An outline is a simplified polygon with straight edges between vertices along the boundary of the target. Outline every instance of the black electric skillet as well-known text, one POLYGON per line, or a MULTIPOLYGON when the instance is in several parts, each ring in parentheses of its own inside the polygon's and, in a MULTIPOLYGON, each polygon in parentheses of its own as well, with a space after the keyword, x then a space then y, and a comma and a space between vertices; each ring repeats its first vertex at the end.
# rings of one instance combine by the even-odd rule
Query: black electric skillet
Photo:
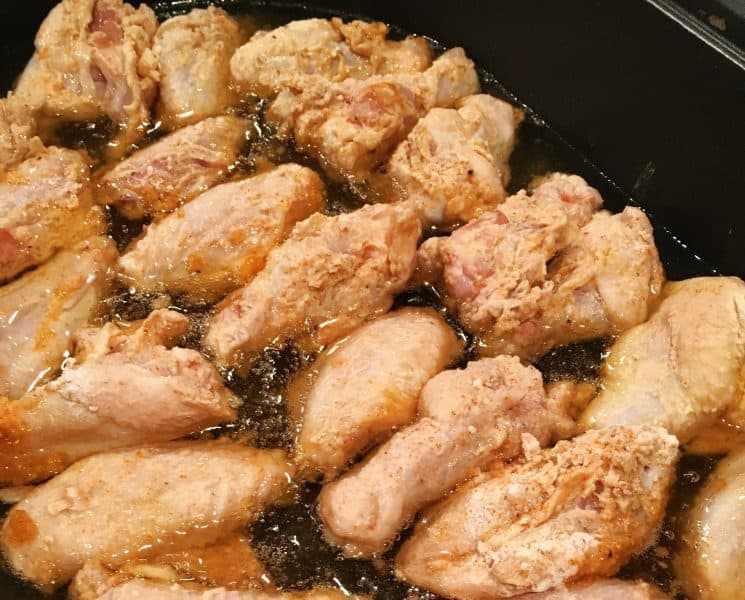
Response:
MULTIPOLYGON (((647 210, 654 221, 658 246, 670 280, 718 272, 745 277, 745 54, 665 0, 567 0, 563 2, 517 0, 440 2, 389 0, 322 0, 299 3, 264 1, 224 0, 213 2, 237 14, 252 14, 268 25, 311 16, 359 16, 391 23, 395 34, 411 33, 424 34, 443 47, 462 45, 483 71, 483 89, 528 108, 529 118, 520 130, 520 143, 513 157, 514 189, 524 185, 533 175, 554 168, 581 174, 600 190, 612 211, 632 202, 647 210)), ((258 551, 279 583, 297 588, 323 582, 386 599, 405 598, 408 590, 368 562, 343 560, 321 542, 310 508, 318 488, 310 485, 296 505, 268 512, 252 529, 258 551)), ((4 0, 0 5, 0 81, 8 90, 32 53, 35 30, 57 0, 4 0)), ((603 346, 593 344, 552 354, 539 365, 547 375, 584 366, 591 371, 603 346)), ((678 486, 669 513, 673 516, 695 491, 695 483, 711 469, 714 459, 683 459, 678 486)), ((627 576, 641 576, 667 587, 671 579, 670 569, 651 556, 639 558, 624 571, 627 576)), ((46 597, 0 570, 0 599, 28 600, 46 597)), ((149 1, 161 18, 211 3, 202 0, 149 1)), ((673 522, 666 522, 660 544, 671 546, 673 522)), ((252 404, 261 408, 261 390, 247 386, 252 404)), ((267 387, 283 385, 282 377, 267 387)), ((64 598, 64 589, 53 596, 64 598)))

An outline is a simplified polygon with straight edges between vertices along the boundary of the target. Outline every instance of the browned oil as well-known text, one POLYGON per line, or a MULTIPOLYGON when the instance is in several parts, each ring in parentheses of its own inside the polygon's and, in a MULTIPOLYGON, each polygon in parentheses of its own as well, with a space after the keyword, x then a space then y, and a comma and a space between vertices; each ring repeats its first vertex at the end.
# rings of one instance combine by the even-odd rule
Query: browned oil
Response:
MULTIPOLYGON (((435 598, 432 594, 401 584, 390 573, 390 561, 409 532, 404 531, 395 547, 377 562, 346 559, 324 542, 314 505, 321 485, 312 482, 304 484, 292 504, 268 509, 248 530, 254 547, 276 584, 287 589, 305 589, 321 583, 380 599, 435 598)), ((283 348, 269 348, 253 362, 245 376, 228 370, 222 374, 227 385, 244 402, 236 422, 204 432, 195 437, 231 436, 260 447, 291 448, 293 433, 284 398, 292 375, 310 364, 314 358, 289 345, 283 348)), ((274 131, 263 119, 264 103, 257 98, 249 98, 233 109, 252 121, 245 150, 232 176, 244 176, 274 163, 297 162, 315 169, 322 177, 327 188, 326 214, 349 212, 367 203, 387 200, 380 191, 329 176, 317 161, 277 138, 274 131)), ((512 177, 510 192, 523 187, 535 176, 554 169, 578 173, 600 189, 609 208, 620 209, 629 199, 526 107, 527 117, 520 130, 520 141, 511 159, 512 177)), ((670 556, 675 549, 676 521, 718 459, 683 457, 668 514, 656 544, 634 560, 621 572, 623 577, 642 578, 661 586, 679 600, 684 598, 675 585, 670 556)), ((104 302, 104 319, 123 321, 142 319, 156 306, 169 306, 188 315, 192 326, 183 344, 199 350, 206 318, 212 308, 208 303, 196 307, 182 303, 178 297, 139 294, 122 286, 104 302)), ((556 349, 535 363, 547 380, 598 381, 598 370, 609 340, 599 340, 556 349)), ((108 121, 65 126, 48 133, 52 142, 88 151, 93 168, 107 169, 102 157, 112 129, 108 121)), ((297 8, 263 9, 246 11, 251 2, 233 0, 220 3, 236 13, 246 33, 306 16, 329 16, 297 8)), ((656 228, 657 243, 670 278, 682 278, 711 272, 677 242, 666 229, 656 228)), ((109 213, 109 233, 121 250, 141 233, 148 220, 129 221, 112 208, 109 213)), ((5 572, 0 572, 0 597, 21 600, 66 597, 63 589, 48 597, 5 572)), ((426 288, 399 295, 394 306, 431 306, 446 313, 436 291, 426 288)), ((208 5, 208 1, 155 2, 153 6, 161 19, 208 5)), ((465 351, 456 365, 462 366, 475 356, 475 341, 450 314, 445 316, 465 342, 465 351)), ((484 91, 520 103, 489 73, 481 73, 484 91)), ((140 145, 151 143, 164 134, 155 126, 140 145)), ((431 231, 426 235, 438 235, 443 232, 431 231)))

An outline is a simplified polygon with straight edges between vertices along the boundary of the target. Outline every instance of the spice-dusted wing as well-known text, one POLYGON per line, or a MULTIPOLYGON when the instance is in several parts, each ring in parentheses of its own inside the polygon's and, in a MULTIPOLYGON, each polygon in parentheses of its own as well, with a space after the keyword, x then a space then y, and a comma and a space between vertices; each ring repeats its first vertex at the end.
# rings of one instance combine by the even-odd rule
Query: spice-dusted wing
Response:
POLYGON ((264 506, 280 498, 290 486, 292 469, 281 450, 260 450, 235 443, 219 441, 188 441, 114 451, 89 457, 78 462, 50 481, 41 485, 10 510, 0 533, 0 547, 11 569, 20 576, 40 586, 55 588, 70 580, 86 561, 96 559, 113 566, 132 560, 214 543, 253 520, 264 506))
POLYGON ((99 179, 98 203, 115 205, 128 218, 138 218, 148 215, 160 218, 220 182, 234 163, 244 142, 248 123, 236 117, 220 116, 205 120, 177 131, 136 152, 116 165, 99 179))
POLYGON ((300 88, 283 90, 271 105, 266 118, 279 126, 279 135, 292 136, 298 147, 315 155, 334 172, 363 180, 377 167, 383 165, 397 146, 425 114, 434 107, 449 107, 461 98, 478 92, 479 84, 473 63, 459 47, 442 54, 426 71, 415 73, 376 75, 364 80, 350 79, 331 84, 322 80, 314 80, 300 88))
POLYGON ((230 291, 249 282, 264 266, 268 253, 288 236, 296 223, 320 209, 324 201, 324 187, 318 175, 310 169, 291 163, 243 180, 219 185, 207 191, 161 221, 150 226, 145 233, 119 261, 128 282, 145 291, 165 291, 184 294, 198 301, 219 299, 230 291))
POLYGON ((99 329, 87 331, 82 355, 56 379, 13 401, 0 398, 0 427, 2 434, 0 445, 0 483, 17 485, 41 480, 57 473, 79 458, 110 449, 174 439, 235 418, 234 408, 238 401, 224 386, 219 374, 202 355, 193 350, 169 346, 188 329, 188 318, 174 311, 156 310, 132 334, 110 323, 99 329))
POLYGON ((184 126, 221 113, 237 99, 230 86, 230 58, 244 39, 238 23, 224 11, 211 5, 206 9, 194 9, 187 14, 170 18, 160 25, 153 41, 153 52, 157 60, 160 79, 156 115, 166 129, 184 126))
POLYGON ((357 20, 344 24, 340 18, 297 20, 269 31, 258 31, 232 57, 230 66, 234 80, 243 91, 269 96, 287 87, 297 87, 315 77, 330 83, 350 78, 363 79, 374 75, 419 72, 429 67, 432 61, 432 52, 424 38, 410 36, 401 41, 387 40, 388 27, 380 22, 369 23, 357 20))
POLYGON ((45 264, 15 281, 0 288, 0 394, 13 399, 19 398, 33 386, 43 382, 59 368, 72 344, 72 334, 91 320, 99 311, 99 303, 109 290, 113 277, 113 267, 118 256, 114 245, 108 238, 95 237, 60 252, 45 264))
POLYGON ((576 584, 545 592, 522 595, 513 598, 521 600, 669 600, 667 595, 658 588, 648 583, 641 581, 632 581, 613 579, 601 579, 592 582, 576 584))
POLYGON ((678 442, 662 428, 646 427, 614 427, 588 432, 569 441, 560 441, 555 447, 534 452, 524 460, 498 467, 482 478, 469 483, 426 512, 396 558, 396 572, 400 578, 444 596, 465 600, 488 599, 544 591, 588 578, 613 576, 632 555, 649 545, 662 518, 674 476, 678 442))
POLYGON ((361 452, 377 441, 388 437, 395 429, 410 422, 415 417, 418 396, 424 384, 457 357, 463 347, 454 332, 441 316, 431 309, 406 308, 376 319, 354 331, 351 335, 325 351, 314 363, 309 374, 301 374, 291 393, 293 397, 290 403, 298 414, 299 430, 295 445, 296 462, 312 472, 317 470, 331 478, 361 452), (310 374, 313 380, 308 390, 307 378, 310 374))
POLYGON ((58 250, 69 247, 81 240, 104 231, 105 221, 102 211, 93 205, 88 182, 89 170, 80 154, 72 150, 50 147, 39 151, 0 175, 0 282, 16 275, 29 267, 37 265, 47 260, 58 250))
POLYGON ((149 107, 155 95, 158 76, 156 62, 150 48, 157 26, 157 20, 152 10, 143 4, 136 9, 120 0, 64 0, 54 7, 40 27, 35 40, 35 53, 21 76, 16 89, 18 96, 39 115, 55 121, 88 121, 107 116, 121 129, 116 138, 119 144, 111 148, 117 155, 126 150, 144 134, 144 125, 150 120, 149 107))
POLYGON ((419 419, 396 433, 367 459, 337 480, 325 486, 319 498, 319 513, 324 524, 326 538, 352 556, 366 556, 382 553, 420 509, 442 497, 459 483, 493 463, 511 459, 520 454, 524 436, 528 434, 536 448, 550 443, 557 429, 565 427, 568 417, 544 391, 541 374, 534 368, 522 366, 516 357, 501 356, 472 362, 464 369, 443 371, 424 386, 419 403, 419 419))
POLYGON ((741 425, 745 423, 741 406, 745 382, 745 283, 736 277, 702 277, 667 284, 662 295, 664 299, 648 321, 629 330, 617 339, 605 361, 602 390, 586 409, 580 420, 581 427, 594 428, 615 424, 653 424, 663 426, 684 443, 722 417, 741 425))
POLYGON ((338 339, 369 318, 390 308, 395 294, 403 291, 414 269, 416 247, 420 234, 419 220, 413 210, 393 205, 370 205, 351 213, 332 217, 316 214, 296 225, 287 241, 269 254, 265 268, 246 286, 227 297, 211 320, 204 342, 219 364, 240 364, 270 344, 281 343, 294 336, 311 336, 310 345, 320 346, 338 339))
POLYGON ((417 205, 427 222, 437 224, 468 221, 493 208, 506 199, 505 189, 510 177, 509 160, 515 141, 515 132, 523 114, 507 103, 485 94, 479 94, 467 97, 456 104, 457 108, 432 108, 416 125, 394 152, 388 164, 387 171, 403 189, 409 200, 417 205))

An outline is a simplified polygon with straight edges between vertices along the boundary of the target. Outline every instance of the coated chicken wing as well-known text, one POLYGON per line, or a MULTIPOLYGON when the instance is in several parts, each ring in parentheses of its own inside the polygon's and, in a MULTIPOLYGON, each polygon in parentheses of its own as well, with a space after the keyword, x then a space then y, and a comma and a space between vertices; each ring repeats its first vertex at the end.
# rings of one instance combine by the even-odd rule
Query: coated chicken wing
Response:
POLYGON ((224 386, 220 376, 204 357, 196 351, 182 348, 165 348, 188 330, 188 318, 173 311, 159 310, 153 312, 134 333, 128 334, 112 323, 86 334, 81 360, 65 368, 59 378, 36 388, 15 402, 0 397, 0 483, 17 485, 41 480, 57 473, 76 460, 94 453, 116 448, 173 439, 235 418, 233 407, 239 402, 224 386))
POLYGON ((35 41, 35 53, 18 82, 16 92, 39 116, 70 121, 87 121, 107 116, 121 128, 116 143, 111 146, 119 153, 123 152, 144 133, 144 125, 149 121, 149 107, 155 95, 158 77, 157 64, 150 48, 157 26, 157 20, 152 10, 143 4, 136 9, 120 0, 62 0, 49 14, 39 29, 35 41))
POLYGON ((102 176, 99 182, 98 203, 115 205, 127 218, 134 219, 149 215, 158 218, 187 202, 222 180, 235 161, 244 142, 248 123, 236 117, 221 116, 205 120, 177 131, 126 158, 102 176))
POLYGON ((516 596, 521 600, 668 600, 668 596, 663 593, 659 588, 642 581, 631 581, 612 579, 602 579, 586 583, 574 584, 569 587, 531 594, 516 596))
POLYGON ((36 122, 31 110, 24 102, 11 92, 6 98, 0 99, 0 173, 13 166, 30 155, 41 151, 43 147, 41 140, 36 135, 36 122))
POLYGON ((364 181, 372 170, 386 162, 395 148, 407 135, 421 117, 434 107, 450 107, 459 99, 478 92, 479 84, 473 62, 468 59, 461 48, 455 48, 440 56, 429 69, 420 73, 377 75, 364 80, 350 79, 331 84, 322 80, 315 80, 300 89, 289 88, 282 91, 267 111, 267 120, 278 125, 280 136, 292 137, 299 148, 317 156, 332 172, 364 181))
POLYGON ((295 224, 320 209, 324 202, 324 187, 318 175, 310 169, 293 164, 286 164, 264 173, 239 181, 219 185, 207 191, 161 221, 148 227, 145 235, 133 244, 130 250, 122 256, 119 264, 128 281, 141 290, 183 293, 197 301, 218 299, 234 289, 249 282, 263 267, 268 253, 288 236, 295 224))
POLYGON ((221 113, 236 100, 235 94, 230 87, 230 58, 244 39, 237 22, 221 9, 211 6, 206 9, 195 9, 187 14, 170 18, 159 26, 153 42, 153 51, 157 59, 160 77, 159 92, 156 113, 166 130, 181 127, 221 113))
POLYGON ((260 450, 235 443, 220 441, 189 441, 134 448, 94 455, 78 462, 50 481, 41 485, 10 510, 0 533, 0 547, 11 569, 20 576, 40 586, 55 588, 70 580, 87 560, 96 559, 114 567, 129 560, 211 544, 251 522, 265 505, 278 499, 288 490, 293 470, 280 450, 260 450))
POLYGON ((587 578, 613 576, 632 554, 646 547, 662 519, 669 491, 674 478, 678 441, 661 428, 620 426, 589 432, 549 449, 532 451, 526 459, 499 467, 482 478, 470 482, 425 513, 411 537, 406 541, 396 559, 396 574, 404 580, 447 597, 468 600, 510 597, 531 592, 541 592, 587 578))
POLYGON ((505 189, 510 177, 509 160, 515 141, 515 132, 523 113, 507 103, 483 93, 467 97, 456 104, 457 108, 433 108, 416 125, 394 152, 389 162, 387 171, 403 189, 409 200, 419 207, 428 223, 438 224, 469 221, 505 200, 505 189))
POLYGON ((602 201, 598 193, 579 177, 554 173, 531 192, 522 191, 509 198, 497 209, 463 226, 447 237, 430 238, 419 249, 420 277, 434 284, 451 310, 458 315, 468 330, 482 336, 487 344, 511 334, 537 313, 542 305, 549 301, 555 290, 555 283, 550 280, 547 264, 579 236, 580 228, 587 224, 602 201))
POLYGON ((88 183, 89 170, 79 153, 71 150, 52 147, 42 150, 0 175, 0 282, 8 279, 28 268, 46 261, 58 250, 68 247, 81 240, 103 232, 105 228, 105 220, 102 211, 93 205, 88 183))
POLYGON ((662 302, 648 321, 627 331, 613 345, 603 367, 603 384, 601 392, 589 405, 580 419, 580 427, 602 427, 613 424, 654 424, 662 426, 684 443, 715 422, 719 416, 730 417, 744 424, 738 408, 742 398, 745 379, 745 282, 735 277, 702 277, 666 284, 662 302))
POLYGON ((114 245, 108 238, 97 237, 80 243, 69 250, 63 250, 42 266, 0 289, 0 396, 17 399, 59 369, 72 343, 72 334, 91 320, 97 313, 100 301, 107 293, 113 278, 113 267, 118 256, 114 245))
POLYGON ((576 239, 548 266, 548 278, 552 285, 552 293, 543 297, 535 313, 521 323, 517 328, 498 339, 492 338, 488 341, 489 351, 516 354, 527 357, 536 357, 559 345, 618 334, 646 320, 658 301, 666 278, 654 241, 652 226, 644 213, 636 207, 626 207, 622 213, 613 215, 605 211, 595 214, 576 239))
POLYGON ((502 356, 469 363, 465 369, 445 371, 434 377, 424 386, 419 403, 418 420, 395 434, 366 460, 339 479, 325 486, 319 498, 319 513, 325 527, 325 537, 334 544, 342 547, 347 555, 364 556, 382 553, 420 509, 443 496, 459 483, 491 464, 512 459, 520 453, 523 437, 528 433, 537 449, 551 441, 557 428, 563 430, 569 417, 544 392, 541 374, 534 368, 522 366, 517 357, 502 356))
POLYGON ((370 23, 357 20, 344 24, 340 18, 296 20, 270 31, 259 31, 231 57, 230 67, 234 79, 243 91, 256 93, 263 96, 271 96, 286 87, 301 87, 311 81, 312 77, 321 78, 327 82, 339 82, 348 78, 363 79, 373 75, 420 72, 428 68, 432 61, 431 49, 424 38, 410 36, 401 41, 385 40, 389 30, 385 24, 378 22, 370 23))
POLYGON ((680 533, 680 550, 675 559, 676 574, 683 584, 684 589, 691 600, 738 600, 745 588, 745 573, 742 568, 745 561, 745 447, 740 447, 719 463, 697 495, 692 506, 683 521, 680 533))
POLYGON ((224 300, 211 320, 205 338, 206 345, 220 365, 239 364, 268 345, 283 342, 293 336, 300 336, 300 341, 316 347, 335 341, 369 318, 390 309, 395 294, 403 291, 414 270, 416 247, 422 230, 416 213, 407 207, 391 205, 369 205, 354 212, 333 217, 316 214, 297 224, 286 242, 269 253, 266 266, 248 285, 236 291, 224 300))
POLYGON ((327 477, 332 477, 361 452, 380 439, 389 436, 395 428, 409 423, 415 416, 418 396, 425 383, 457 357, 463 346, 441 316, 431 309, 405 308, 374 320, 354 331, 351 335, 325 351, 312 366, 311 373, 299 375, 290 393, 290 401, 299 422, 299 431, 295 445, 295 461, 310 471, 318 470, 327 477))

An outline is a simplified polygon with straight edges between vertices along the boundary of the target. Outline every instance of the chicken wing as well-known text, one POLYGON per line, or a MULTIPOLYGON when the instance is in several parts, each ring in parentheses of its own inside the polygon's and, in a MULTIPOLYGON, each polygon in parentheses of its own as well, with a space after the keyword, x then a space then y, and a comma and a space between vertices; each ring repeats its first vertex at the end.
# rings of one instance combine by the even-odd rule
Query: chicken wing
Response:
POLYGON ((432 52, 424 38, 410 36, 401 41, 385 40, 389 30, 385 24, 378 22, 370 23, 357 20, 344 24, 340 18, 331 19, 310 19, 294 21, 270 31, 259 31, 232 56, 230 66, 233 78, 243 91, 269 97, 287 87, 301 87, 315 77, 330 82, 339 82, 349 78, 362 79, 375 75, 419 72, 428 68, 432 61, 432 52))
POLYGON ((160 78, 156 115, 166 129, 181 127, 221 113, 236 100, 235 94, 230 87, 230 58, 244 39, 237 22, 221 9, 211 6, 206 9, 195 9, 187 14, 170 18, 159 26, 153 42, 153 51, 157 59, 160 78))
POLYGON ((622 213, 613 215, 605 211, 598 212, 581 231, 579 236, 548 267, 548 278, 552 285, 552 293, 542 298, 535 313, 521 323, 511 332, 492 337, 487 342, 489 353, 509 353, 531 358, 539 356, 554 347, 569 343, 618 334, 646 320, 658 301, 666 278, 654 241, 652 226, 644 213, 636 207, 626 207, 622 213))
POLYGON ((476 93, 480 87, 474 65, 459 47, 442 54, 425 72, 373 76, 364 80, 349 79, 331 84, 323 80, 315 80, 300 89, 289 88, 282 91, 267 111, 268 121, 279 125, 279 135, 287 137, 292 136, 298 148, 314 155, 333 172, 363 181, 372 170, 386 162, 395 148, 407 135, 421 117, 434 107, 449 107, 462 97, 476 93))
POLYGON ((37 131, 36 122, 32 112, 26 104, 13 93, 9 93, 7 97, 0 100, 0 173, 13 166, 30 155, 40 152, 43 148, 42 142, 36 135, 37 131))
POLYGON ((408 136, 397 148, 389 161, 387 171, 403 189, 409 200, 418 206, 428 223, 443 224, 468 221, 495 207, 506 199, 505 188, 509 181, 509 158, 515 142, 515 132, 523 113, 505 102, 484 94, 468 96, 456 104, 457 109, 433 108, 416 125, 408 136))
POLYGON ((113 277, 113 267, 118 255, 113 243, 107 238, 97 237, 83 242, 68 250, 63 250, 42 266, 0 289, 0 396, 17 399, 59 369, 71 345, 73 333, 90 321, 98 312, 100 300, 108 293, 113 277))
POLYGON ((179 130, 128 157, 102 176, 99 182, 98 203, 115 205, 127 218, 134 219, 149 215, 159 218, 192 199, 222 180, 235 161, 245 139, 248 123, 235 117, 222 116, 208 119, 179 130))
POLYGON ((330 478, 361 452, 380 439, 389 436, 395 428, 409 423, 415 416, 418 396, 425 383, 457 357, 463 346, 453 331, 433 309, 406 308, 377 319, 361 327, 348 337, 324 352, 313 365, 311 373, 299 375, 290 393, 290 403, 297 415, 299 430, 295 446, 296 462, 311 471, 317 470, 330 478))
POLYGON ((523 436, 529 434, 535 447, 544 446, 554 438, 555 427, 564 428, 568 417, 555 407, 544 391, 541 374, 534 368, 522 366, 516 357, 501 356, 469 363, 465 369, 445 371, 437 375, 424 386, 419 403, 418 420, 395 434, 366 460, 339 479, 325 486, 319 498, 319 513, 325 527, 325 538, 335 545, 341 546, 349 556, 366 556, 382 553, 421 508, 439 499, 459 483, 490 464, 511 459, 520 454, 523 436))
POLYGON ((120 0, 62 0, 49 14, 39 29, 35 41, 35 53, 20 78, 16 92, 41 117, 71 121, 87 121, 107 116, 122 128, 112 149, 121 154, 144 133, 144 125, 149 121, 149 107, 155 95, 158 77, 156 61, 150 49, 157 26, 157 20, 152 10, 143 4, 136 9, 120 0))
POLYGON ((572 585, 568 587, 544 592, 522 595, 515 597, 521 600, 668 600, 668 596, 663 593, 659 588, 642 581, 631 581, 612 579, 602 579, 591 582, 572 585))
POLYGON ((78 462, 50 481, 41 485, 10 510, 0 532, 0 547, 11 569, 20 576, 40 586, 54 588, 66 583, 87 560, 96 559, 114 567, 129 560, 211 544, 250 522, 265 505, 278 499, 288 490, 292 477, 292 468, 280 450, 259 450, 231 442, 189 441, 115 451, 92 456, 78 462))
POLYGON ((488 342, 500 339, 516 330, 520 324, 534 316, 555 291, 555 284, 549 278, 547 264, 578 237, 580 228, 587 224, 602 201, 598 193, 579 177, 554 173, 531 192, 522 191, 509 198, 496 210, 479 218, 460 228, 447 237, 430 238, 419 249, 420 277, 434 284, 440 291, 445 302, 469 331, 480 335, 488 342))
POLYGON ((42 150, 0 175, 0 282, 16 275, 29 267, 37 265, 49 259, 56 251, 104 231, 105 221, 102 211, 93 205, 88 183, 89 170, 79 153, 71 150, 52 147, 42 150))
POLYGON ((18 485, 40 480, 59 472, 77 459, 105 450, 173 439, 235 418, 233 407, 239 402, 224 386, 220 376, 204 357, 196 351, 182 348, 165 348, 188 330, 188 318, 172 311, 156 310, 146 319, 138 330, 129 335, 111 323, 86 335, 81 360, 64 369, 60 377, 35 389, 15 402, 0 398, 0 484, 18 485))
POLYGON ((182 208, 149 227, 145 233, 120 260, 120 266, 128 281, 141 290, 183 293, 197 301, 218 299, 234 289, 249 282, 264 266, 268 252, 287 237, 296 223, 320 209, 324 202, 324 189, 321 180, 312 169, 292 164, 286 164, 264 173, 239 181, 219 185, 202 194, 182 208))
POLYGON ((630 329, 616 341, 604 363, 602 390, 586 409, 580 420, 580 427, 593 428, 616 424, 654 424, 662 426, 684 443, 732 409, 735 418, 745 383, 745 282, 735 277, 702 277, 666 284, 662 302, 649 321, 630 329))
POLYGON ((745 588, 745 575, 742 566, 745 562, 745 447, 740 447, 719 463, 697 495, 692 507, 684 518, 680 533, 680 550, 675 559, 676 574, 683 584, 684 589, 691 600, 738 600, 745 588))
POLYGON ((240 364, 270 344, 281 343, 293 336, 300 336, 300 341, 316 347, 335 341, 369 318, 388 310, 395 294, 402 291, 413 272, 417 245, 421 231, 419 220, 414 210, 393 205, 370 205, 351 213, 331 217, 317 214, 297 224, 286 242, 269 253, 266 266, 251 283, 228 296, 218 307, 218 311, 211 319, 205 339, 206 346, 221 365, 240 364))
POLYGON ((665 505, 675 475, 678 441, 661 428, 620 426, 589 432, 568 441, 561 441, 553 448, 531 452, 525 460, 498 467, 485 477, 470 482, 424 514, 411 537, 403 546, 396 559, 396 574, 404 580, 447 597, 468 600, 510 597, 531 592, 540 592, 593 577, 613 576, 632 554, 646 547, 663 517, 665 505))

